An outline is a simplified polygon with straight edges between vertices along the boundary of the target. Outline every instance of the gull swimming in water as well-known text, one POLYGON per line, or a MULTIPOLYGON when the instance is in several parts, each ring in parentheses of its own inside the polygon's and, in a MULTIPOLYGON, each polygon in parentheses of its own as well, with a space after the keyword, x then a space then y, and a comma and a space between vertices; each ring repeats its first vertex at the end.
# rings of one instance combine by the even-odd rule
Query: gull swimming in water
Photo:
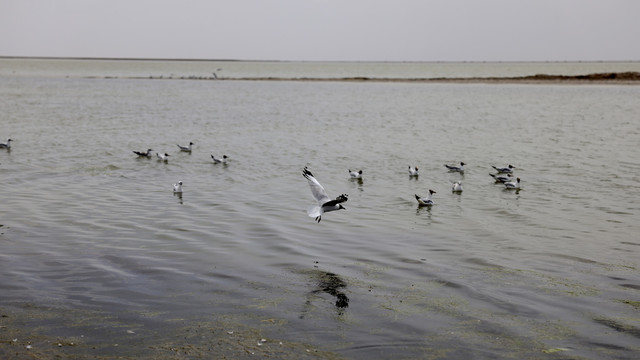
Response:
POLYGON ((409 176, 418 176, 418 167, 411 168, 413 167, 409 166, 408 167, 409 176))
POLYGON ((351 178, 358 179, 362 178, 363 171, 362 170, 356 171, 352 171, 349 169, 348 171, 350 175, 351 178))
POLYGON ((213 155, 211 155, 211 159, 212 158, 214 163, 219 164, 226 164, 228 159, 227 155, 223 155, 222 158, 217 158, 213 155))
POLYGON ((303 175, 308 181, 313 197, 317 200, 318 204, 309 207, 307 211, 309 216, 314 218, 319 224, 322 214, 328 212, 344 209, 346 209, 340 204, 348 200, 348 196, 344 193, 333 200, 330 199, 322 185, 318 182, 310 171, 305 167, 303 170, 303 175))
POLYGON ((496 182, 503 183, 507 182, 512 180, 512 174, 509 173, 505 175, 497 174, 488 174, 493 177, 496 182))
POLYGON ((169 154, 165 153, 164 154, 156 153, 158 160, 163 161, 168 161, 169 154))
POLYGON ((460 166, 450 165, 445 164, 444 166, 452 172, 464 172, 464 167, 465 163, 464 162, 460 162, 460 166))
POLYGON ((152 149, 149 148, 146 152, 133 151, 134 153, 140 157, 151 157, 151 153, 152 149))
POLYGON ((434 203, 432 199, 432 195, 436 193, 436 192, 430 189, 429 191, 429 195, 426 195, 428 196, 424 198, 419 196, 420 195, 415 194, 415 197, 418 202, 419 206, 430 206, 434 205, 434 203))
POLYGON ((10 150, 11 148, 11 142, 14 141, 10 138, 9 138, 6 143, 0 143, 0 149, 5 149, 10 150))
POLYGON ((495 166, 491 166, 499 173, 513 173, 513 169, 515 169, 515 167, 509 164, 507 167, 499 168, 495 166))
POLYGON ((191 141, 188 146, 182 146, 178 144, 177 145, 180 149, 182 151, 187 152, 191 152, 192 150, 192 145, 194 145, 193 141, 192 143, 191 141))
POLYGON ((173 184, 173 192, 176 193, 181 193, 183 192, 182 188, 183 182, 181 181, 179 181, 175 184, 173 184))
POLYGON ((509 181, 504 183, 506 189, 520 189, 520 179, 519 177, 515 180, 517 181, 509 181))
POLYGON ((463 189, 461 181, 458 181, 454 183, 452 187, 452 192, 457 192, 459 193, 463 191, 463 189))

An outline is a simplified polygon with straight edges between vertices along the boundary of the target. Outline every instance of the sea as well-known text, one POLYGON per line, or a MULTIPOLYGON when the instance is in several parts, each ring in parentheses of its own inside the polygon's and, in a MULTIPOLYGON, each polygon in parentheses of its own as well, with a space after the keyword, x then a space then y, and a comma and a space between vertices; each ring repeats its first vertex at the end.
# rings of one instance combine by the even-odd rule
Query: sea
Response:
POLYGON ((361 63, 52 59, 0 59, 0 143, 12 138, 10 150, 0 149, 0 355, 5 358, 35 357, 184 359, 212 358, 483 359, 632 359, 640 352, 640 86, 627 84, 525 83, 447 83, 388 81, 338 81, 358 77, 392 79, 525 76, 538 74, 577 75, 602 72, 640 71, 640 62, 550 63, 361 63), (302 173, 307 166, 332 199, 346 193, 345 210, 325 213, 319 223, 307 215, 307 207, 317 204, 302 173), (510 164, 521 189, 509 190, 489 176, 510 164), (434 190, 432 207, 419 207, 415 195, 424 196, 434 190), (449 172, 444 165, 465 163, 464 172, 449 172), (350 179, 349 170, 363 170, 362 179, 350 179), (172 184, 183 181, 183 194, 174 194, 172 184), (463 192, 452 193, 452 183, 462 181, 463 192), (152 157, 140 157, 132 152, 152 149, 152 157), (212 157, 228 156, 227 164, 214 164, 212 157), (419 176, 409 177, 408 166, 418 166, 419 176), (194 144, 191 152, 180 151, 178 145, 194 144), (157 160, 156 153, 169 153, 168 161, 157 160))

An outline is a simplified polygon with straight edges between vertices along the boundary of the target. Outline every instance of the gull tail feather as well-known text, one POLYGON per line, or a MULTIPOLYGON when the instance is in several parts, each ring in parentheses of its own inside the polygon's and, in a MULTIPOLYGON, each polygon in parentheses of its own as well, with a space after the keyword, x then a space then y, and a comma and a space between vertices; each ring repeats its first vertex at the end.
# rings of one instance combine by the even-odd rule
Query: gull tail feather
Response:
POLYGON ((307 212, 309 217, 315 218, 321 215, 321 208, 317 205, 312 205, 307 208, 307 212))

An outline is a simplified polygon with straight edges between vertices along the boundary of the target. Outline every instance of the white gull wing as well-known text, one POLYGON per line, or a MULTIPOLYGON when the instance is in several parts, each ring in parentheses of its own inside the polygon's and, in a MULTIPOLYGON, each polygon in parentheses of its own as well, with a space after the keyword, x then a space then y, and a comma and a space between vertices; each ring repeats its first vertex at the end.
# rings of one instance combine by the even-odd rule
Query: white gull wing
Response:
POLYGON ((305 167, 303 171, 303 175, 308 181, 310 188, 312 194, 317 201, 319 207, 328 202, 331 201, 325 190, 322 185, 318 182, 309 170, 305 167))

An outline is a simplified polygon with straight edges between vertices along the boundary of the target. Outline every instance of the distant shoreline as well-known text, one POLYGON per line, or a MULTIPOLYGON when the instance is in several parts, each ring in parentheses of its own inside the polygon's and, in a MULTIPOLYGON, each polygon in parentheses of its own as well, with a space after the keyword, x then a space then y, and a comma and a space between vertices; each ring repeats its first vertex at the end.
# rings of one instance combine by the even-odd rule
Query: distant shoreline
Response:
MULTIPOLYGON (((458 77, 453 76, 443 77, 372 77, 368 76, 336 77, 327 76, 320 77, 264 76, 219 76, 215 74, 207 76, 196 75, 188 76, 171 76, 161 75, 139 76, 102 76, 98 75, 84 76, 78 76, 83 78, 126 79, 183 80, 249 81, 349 82, 402 83, 490 83, 547 84, 619 84, 640 85, 640 71, 614 71, 612 72, 597 72, 574 75, 554 75, 546 73, 518 76, 458 77)), ((421 63, 428 64, 509 64, 528 63, 551 64, 562 64, 635 63, 639 61, 546 61, 455 61, 449 62, 443 61, 316 61, 270 60, 209 59, 131 58, 102 58, 80 57, 42 57, 0 56, 0 60, 84 61, 107 62, 129 61, 134 62, 206 62, 287 63, 303 63, 366 64, 366 63, 397 64, 421 63)))
POLYGON ((606 73, 598 73, 582 75, 557 75, 539 74, 527 76, 511 77, 463 77, 457 78, 453 77, 425 78, 386 78, 364 77, 323 78, 303 77, 298 78, 284 77, 198 77, 194 76, 188 77, 135 77, 131 79, 179 80, 204 80, 227 81, 296 81, 319 82, 378 82, 382 83, 386 82, 405 83, 531 83, 529 84, 542 83, 573 84, 623 84, 640 85, 640 72, 610 72, 606 73))

